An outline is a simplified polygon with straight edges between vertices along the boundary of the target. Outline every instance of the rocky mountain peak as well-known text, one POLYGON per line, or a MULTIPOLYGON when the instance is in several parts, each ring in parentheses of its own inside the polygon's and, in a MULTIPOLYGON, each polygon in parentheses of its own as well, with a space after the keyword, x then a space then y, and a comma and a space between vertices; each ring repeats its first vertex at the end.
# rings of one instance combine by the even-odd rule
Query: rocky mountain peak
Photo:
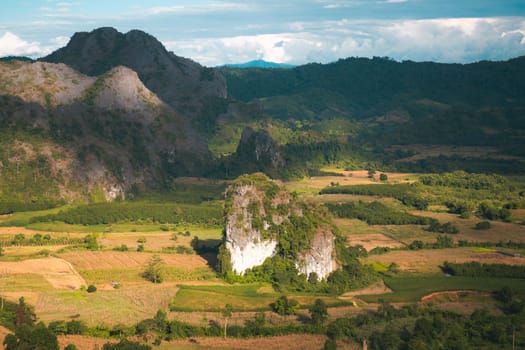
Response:
POLYGON ((152 118, 164 104, 156 95, 146 88, 139 78, 136 72, 124 66, 117 66, 104 75, 98 78, 92 89, 96 90, 96 95, 94 99, 95 104, 100 108, 109 109, 121 109, 130 112, 138 112, 144 117, 152 118))
POLYGON ((227 98, 226 80, 217 70, 204 67, 194 61, 177 56, 169 51, 154 37, 139 30, 133 30, 125 34, 119 32, 113 28, 100 28, 89 32, 76 33, 66 46, 41 59, 42 61, 66 64, 85 74, 93 76, 103 74, 120 65, 125 66, 137 72, 140 79, 148 88, 176 110, 191 118, 198 118, 207 104, 209 99, 227 98))

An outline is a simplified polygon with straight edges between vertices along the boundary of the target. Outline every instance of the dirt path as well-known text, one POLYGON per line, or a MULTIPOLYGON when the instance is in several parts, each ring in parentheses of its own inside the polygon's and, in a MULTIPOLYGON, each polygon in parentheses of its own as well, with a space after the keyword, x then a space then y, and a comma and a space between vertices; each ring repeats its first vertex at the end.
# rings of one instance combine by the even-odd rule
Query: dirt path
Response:
POLYGON ((39 259, 31 259, 13 262, 0 262, 0 271, 4 272, 7 274, 20 274, 29 273, 42 275, 54 288, 61 289, 80 289, 81 285, 86 285, 86 282, 68 261, 59 258, 51 257, 39 259))

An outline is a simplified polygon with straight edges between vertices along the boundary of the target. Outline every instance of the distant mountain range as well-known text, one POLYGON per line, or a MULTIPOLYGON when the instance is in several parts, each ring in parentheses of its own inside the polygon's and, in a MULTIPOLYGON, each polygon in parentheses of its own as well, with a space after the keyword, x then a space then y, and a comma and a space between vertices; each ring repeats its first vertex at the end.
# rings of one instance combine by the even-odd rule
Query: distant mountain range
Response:
POLYGON ((222 67, 239 68, 273 68, 290 69, 296 67, 295 65, 280 63, 270 62, 262 60, 253 60, 245 63, 233 64, 226 64, 222 66, 218 67, 218 68, 222 67))

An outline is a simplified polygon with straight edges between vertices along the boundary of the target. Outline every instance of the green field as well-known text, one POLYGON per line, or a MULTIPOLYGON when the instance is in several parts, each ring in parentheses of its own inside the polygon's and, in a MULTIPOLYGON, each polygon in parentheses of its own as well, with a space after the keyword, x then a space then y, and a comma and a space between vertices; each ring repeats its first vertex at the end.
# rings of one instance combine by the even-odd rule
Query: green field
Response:
POLYGON ((358 297, 367 302, 377 302, 380 300, 391 302, 416 302, 420 301, 422 297, 431 293, 444 291, 467 290, 486 292, 491 292, 499 290, 505 286, 509 286, 513 291, 525 291, 525 280, 521 279, 501 278, 479 278, 452 276, 448 276, 441 274, 404 274, 396 277, 385 277, 384 280, 386 286, 392 289, 392 293, 376 295, 365 295, 358 297))
MULTIPOLYGON (((272 304, 281 294, 275 291, 269 284, 259 283, 251 283, 253 284, 219 285, 179 285, 179 290, 176 297, 171 302, 170 307, 172 311, 219 311, 227 304, 231 304, 236 311, 260 311, 269 310, 272 304)), ((313 304, 316 298, 322 299, 329 305, 349 305, 349 304, 335 297, 323 295, 305 294, 296 293, 298 294, 288 294, 289 298, 297 300, 300 308, 313 304)))

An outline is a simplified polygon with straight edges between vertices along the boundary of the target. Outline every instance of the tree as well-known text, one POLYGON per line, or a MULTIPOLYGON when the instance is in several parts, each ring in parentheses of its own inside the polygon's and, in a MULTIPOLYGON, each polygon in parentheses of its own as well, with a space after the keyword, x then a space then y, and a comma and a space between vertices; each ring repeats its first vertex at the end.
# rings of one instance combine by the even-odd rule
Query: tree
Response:
POLYGON ((20 297, 19 302, 15 309, 15 326, 28 325, 33 325, 36 319, 36 316, 32 307, 26 304, 24 297, 20 297))
POLYGON ((388 178, 387 174, 383 173, 381 173, 379 177, 380 181, 387 181, 388 179, 388 178))
POLYGON ((232 316, 233 312, 233 308, 231 304, 227 303, 229 304, 226 304, 224 309, 222 310, 222 314, 225 320, 224 323, 224 338, 228 337, 227 336, 227 329, 228 321, 232 316))
POLYGON ((286 295, 282 295, 274 302, 273 307, 274 311, 280 315, 282 316, 291 315, 295 314, 297 309, 299 305, 297 301, 293 299, 288 299, 286 295))
POLYGON ((87 292, 90 293, 96 292, 97 288, 92 284, 90 284, 87 288, 87 292))
POLYGON ((311 284, 315 284, 319 281, 319 277, 317 273, 315 272, 311 272, 308 276, 308 283, 311 284))
POLYGON ((59 348, 58 342, 55 334, 42 323, 38 323, 36 326, 24 324, 16 328, 14 334, 8 334, 4 340, 4 350, 27 350, 31 349, 44 350, 58 350, 59 348))
POLYGON ((149 261, 143 274, 144 278, 154 283, 160 283, 163 281, 164 269, 164 263, 162 259, 157 255, 153 255, 149 261))
POLYGON ((321 325, 325 322, 328 317, 328 312, 326 303, 321 299, 316 299, 314 305, 309 309, 310 313, 312 322, 317 325, 321 325))

